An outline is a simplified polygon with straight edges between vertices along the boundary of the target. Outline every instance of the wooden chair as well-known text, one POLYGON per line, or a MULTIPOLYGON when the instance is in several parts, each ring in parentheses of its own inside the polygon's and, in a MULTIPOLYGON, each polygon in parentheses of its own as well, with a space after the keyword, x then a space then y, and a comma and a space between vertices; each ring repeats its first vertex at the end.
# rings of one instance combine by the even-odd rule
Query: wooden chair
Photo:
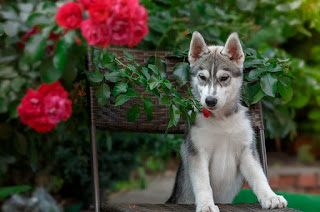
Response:
MULTIPOLYGON (((111 97, 111 104, 109 103, 103 107, 99 106, 94 93, 94 88, 88 84, 88 108, 90 119, 90 133, 92 148, 92 166, 93 180, 94 202, 95 211, 98 212, 101 210, 106 211, 195 211, 193 204, 189 206, 173 205, 138 205, 131 206, 127 204, 111 204, 103 203, 101 208, 99 196, 99 189, 98 166, 96 143, 96 128, 115 131, 126 131, 150 133, 165 133, 169 121, 169 107, 159 105, 157 98, 153 96, 152 101, 154 104, 153 120, 151 122, 147 121, 146 115, 143 112, 135 122, 128 122, 126 119, 126 112, 134 104, 138 103, 142 105, 141 101, 133 99, 123 105, 116 107, 111 106, 115 104, 115 98, 111 97)), ((177 62, 181 62, 180 58, 169 56, 170 52, 162 51, 147 51, 127 49, 126 51, 133 55, 135 60, 143 65, 150 56, 157 56, 162 58, 166 62, 168 75, 167 78, 182 96, 184 94, 186 86, 180 88, 178 84, 172 76, 172 71, 174 66, 177 62)), ((265 146, 264 129, 262 115, 261 102, 251 106, 249 110, 253 126, 258 136, 257 143, 258 150, 260 154, 261 162, 265 173, 268 178, 267 159, 265 146)), ((185 130, 185 124, 181 119, 178 125, 169 129, 168 133, 175 134, 183 134, 185 130)), ((250 207, 254 211, 261 208, 258 204, 244 204, 234 211, 249 211, 250 207)), ((127 62, 123 55, 123 50, 110 48, 108 52, 115 52, 119 58, 125 65, 127 62)), ((88 56, 88 70, 94 71, 92 66, 93 60, 92 53, 89 49, 88 56)), ((222 208, 230 207, 230 211, 237 206, 231 205, 223 205, 222 208)), ((142 92, 145 89, 142 87, 137 89, 142 92)), ((110 83, 111 90, 115 84, 110 83)), ((283 209, 287 212, 292 210, 283 209)))

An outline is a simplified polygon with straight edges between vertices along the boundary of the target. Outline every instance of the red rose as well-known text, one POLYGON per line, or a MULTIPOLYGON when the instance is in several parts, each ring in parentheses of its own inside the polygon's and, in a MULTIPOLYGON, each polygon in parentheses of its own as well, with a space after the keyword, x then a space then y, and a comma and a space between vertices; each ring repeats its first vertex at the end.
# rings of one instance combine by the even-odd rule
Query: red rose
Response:
POLYGON ((132 20, 121 17, 113 16, 112 18, 108 19, 108 26, 111 37, 111 38, 110 42, 115 45, 127 45, 129 41, 131 38, 133 31, 133 25, 132 20))
POLYGON ((81 23, 83 19, 82 12, 82 10, 79 4, 73 2, 69 2, 60 7, 57 12, 56 17, 57 24, 64 28, 71 29, 79 28, 81 23))
POLYGON ((49 95, 45 98, 44 99, 45 103, 44 108, 44 112, 48 119, 48 123, 52 124, 56 124, 60 122, 60 120, 65 120, 70 117, 70 113, 66 113, 66 111, 69 111, 71 107, 71 101, 68 99, 62 98, 58 96, 53 96, 49 95))
POLYGON ((21 104, 18 108, 18 113, 20 114, 22 123, 27 124, 32 117, 36 117, 40 115, 41 113, 42 101, 43 103, 42 98, 43 98, 41 94, 31 89, 30 88, 27 92, 26 96, 21 100, 21 104))
POLYGON ((65 120, 70 117, 71 111, 72 111, 71 102, 68 98, 68 92, 66 92, 59 82, 57 82, 50 84, 41 84, 40 88, 36 91, 29 89, 26 96, 22 99, 21 104, 18 108, 18 112, 21 118, 21 120, 24 124, 28 124, 32 128, 39 132, 48 132, 58 124, 61 120, 65 120))
POLYGON ((135 23, 131 38, 129 41, 128 46, 131 47, 139 44, 139 43, 148 32, 148 28, 145 22, 141 21, 135 23))
POLYGON ((112 17, 108 19, 107 24, 109 28, 111 38, 110 43, 117 45, 127 45, 131 47, 138 44, 148 32, 147 22, 148 16, 146 9, 143 6, 139 5, 139 1, 135 0, 113 0, 112 5, 112 17))
POLYGON ((56 81, 56 82, 49 84, 44 84, 46 83, 41 84, 41 85, 37 91, 43 95, 43 96, 52 95, 58 95, 62 97, 62 98, 66 98, 68 97, 68 93, 61 85, 59 81, 56 81))
POLYGON ((56 128, 56 124, 53 124, 49 123, 48 118, 47 116, 39 116, 34 118, 27 124, 31 125, 29 126, 38 132, 40 132, 45 133, 51 131, 55 126, 56 128))
POLYGON ((102 0, 78 0, 78 2, 82 5, 84 5, 82 6, 86 9, 92 4, 100 1, 104 1, 102 0))
POLYGON ((82 22, 81 27, 82 34, 86 39, 89 45, 94 45, 107 47, 108 46, 110 42, 110 38, 107 26, 105 24, 97 23, 96 23, 89 19, 82 22))
POLYGON ((138 0, 112 0, 112 13, 119 17, 124 18, 128 18, 130 19, 134 17, 136 12, 135 9, 139 2, 138 0))
POLYGON ((94 3, 93 3, 90 5, 88 10, 90 19, 94 21, 95 22, 102 23, 106 21, 109 16, 110 12, 110 1, 108 0, 104 0, 106 1, 101 1, 94 3))
POLYGON ((133 17, 136 21, 137 20, 146 22, 148 18, 148 14, 146 10, 143 6, 139 5, 137 5, 135 9, 135 16, 133 17))

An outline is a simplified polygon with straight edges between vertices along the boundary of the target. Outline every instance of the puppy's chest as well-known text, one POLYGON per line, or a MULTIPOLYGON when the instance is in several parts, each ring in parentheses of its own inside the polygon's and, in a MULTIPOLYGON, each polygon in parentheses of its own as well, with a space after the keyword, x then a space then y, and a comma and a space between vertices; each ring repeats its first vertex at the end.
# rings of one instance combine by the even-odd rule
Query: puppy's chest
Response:
POLYGON ((223 120, 205 119, 199 118, 196 127, 192 131, 192 140, 201 153, 206 155, 209 161, 209 167, 211 178, 215 185, 220 185, 224 187, 232 184, 237 178, 238 174, 238 170, 241 154, 244 148, 249 147, 253 139, 253 134, 250 122, 246 117, 240 114, 239 117, 235 117, 223 120))
POLYGON ((245 147, 250 146, 253 136, 253 132, 250 123, 250 121, 244 116, 240 114, 237 116, 222 120, 209 119, 205 119, 203 116, 197 117, 196 124, 191 130, 191 136, 195 146, 210 155, 217 154, 228 154, 235 155, 245 147))

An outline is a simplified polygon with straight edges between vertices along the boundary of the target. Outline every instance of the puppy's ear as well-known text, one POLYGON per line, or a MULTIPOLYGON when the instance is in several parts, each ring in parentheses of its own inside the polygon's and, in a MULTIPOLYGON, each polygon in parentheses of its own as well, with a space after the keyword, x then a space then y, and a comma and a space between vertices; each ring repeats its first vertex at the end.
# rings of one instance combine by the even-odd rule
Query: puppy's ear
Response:
POLYGON ((243 66, 244 58, 244 54, 242 50, 242 46, 241 45, 240 40, 237 33, 235 32, 229 36, 227 40, 224 48, 221 53, 221 54, 226 56, 232 61, 239 67, 242 68, 243 66))
POLYGON ((205 43, 204 39, 200 33, 196 31, 195 31, 192 36, 189 52, 188 59, 190 63, 190 65, 193 65, 197 60, 203 56, 203 54, 209 53, 209 50, 206 43, 205 43))

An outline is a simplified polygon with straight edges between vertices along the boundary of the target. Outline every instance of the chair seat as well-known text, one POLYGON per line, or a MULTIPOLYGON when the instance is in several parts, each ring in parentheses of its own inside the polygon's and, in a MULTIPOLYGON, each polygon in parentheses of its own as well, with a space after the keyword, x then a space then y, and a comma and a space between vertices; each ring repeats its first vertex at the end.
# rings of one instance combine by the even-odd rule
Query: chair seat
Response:
MULTIPOLYGON (((135 211, 144 212, 182 212, 195 211, 195 205, 183 204, 121 204, 101 203, 101 212, 137 212, 135 211)), ((266 211, 261 208, 260 204, 256 203, 249 204, 217 204, 221 212, 249 212, 266 211)), ((270 211, 289 212, 295 212, 299 211, 294 209, 288 208, 282 209, 275 209, 270 211)))

